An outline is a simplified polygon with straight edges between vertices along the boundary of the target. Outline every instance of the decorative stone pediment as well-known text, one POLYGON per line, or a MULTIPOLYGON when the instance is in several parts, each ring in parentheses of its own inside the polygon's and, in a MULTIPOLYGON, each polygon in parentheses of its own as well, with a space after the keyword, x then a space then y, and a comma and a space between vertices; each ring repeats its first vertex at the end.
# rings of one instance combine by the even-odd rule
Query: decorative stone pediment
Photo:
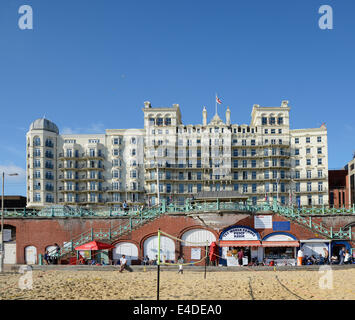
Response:
POLYGON ((212 119, 209 124, 213 125, 217 125, 224 124, 224 123, 218 115, 217 112, 214 117, 212 119))

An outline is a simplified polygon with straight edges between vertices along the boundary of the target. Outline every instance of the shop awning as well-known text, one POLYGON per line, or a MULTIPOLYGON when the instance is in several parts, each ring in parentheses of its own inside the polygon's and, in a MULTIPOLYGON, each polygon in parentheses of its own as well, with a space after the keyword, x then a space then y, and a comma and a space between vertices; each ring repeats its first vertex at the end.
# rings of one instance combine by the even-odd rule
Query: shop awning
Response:
POLYGON ((252 246, 250 247, 257 246, 261 246, 261 242, 258 240, 242 240, 238 241, 230 240, 223 240, 219 241, 219 246, 226 247, 247 247, 252 246))
POLYGON ((298 241, 263 241, 262 243, 262 247, 298 247, 300 246, 298 241))
POLYGON ((75 250, 81 251, 90 250, 98 250, 111 249, 115 247, 109 244, 96 241, 92 241, 77 247, 75 247, 75 250))

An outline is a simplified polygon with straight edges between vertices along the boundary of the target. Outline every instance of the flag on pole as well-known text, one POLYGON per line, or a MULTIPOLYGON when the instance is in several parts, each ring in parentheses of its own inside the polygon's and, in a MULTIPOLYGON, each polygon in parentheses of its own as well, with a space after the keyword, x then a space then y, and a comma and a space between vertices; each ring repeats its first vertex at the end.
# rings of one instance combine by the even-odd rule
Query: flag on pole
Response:
POLYGON ((222 104, 221 100, 219 99, 217 95, 216 96, 216 103, 221 104, 222 104))

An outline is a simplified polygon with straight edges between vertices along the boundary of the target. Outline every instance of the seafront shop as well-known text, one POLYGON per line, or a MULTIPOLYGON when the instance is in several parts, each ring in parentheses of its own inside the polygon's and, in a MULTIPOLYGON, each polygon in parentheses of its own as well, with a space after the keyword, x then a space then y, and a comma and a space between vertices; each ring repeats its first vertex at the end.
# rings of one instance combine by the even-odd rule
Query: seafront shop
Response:
POLYGON ((239 266, 237 252, 242 249, 244 254, 243 261, 243 265, 247 265, 254 260, 261 262, 265 260, 268 265, 271 262, 278 265, 296 265, 297 249, 300 245, 298 240, 291 234, 283 232, 275 232, 268 235, 261 239, 259 233, 252 228, 245 226, 238 225, 236 226, 232 226, 224 230, 220 235, 218 243, 220 250, 220 265, 231 266, 239 266))

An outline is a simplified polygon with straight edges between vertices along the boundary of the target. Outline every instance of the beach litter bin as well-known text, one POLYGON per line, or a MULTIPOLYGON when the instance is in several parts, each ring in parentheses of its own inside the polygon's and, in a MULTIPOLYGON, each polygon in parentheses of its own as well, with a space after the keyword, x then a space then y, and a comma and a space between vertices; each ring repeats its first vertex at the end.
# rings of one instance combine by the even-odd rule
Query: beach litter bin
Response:
POLYGON ((38 258, 39 264, 39 265, 43 265, 43 258, 42 254, 39 254, 39 260, 38 258))

